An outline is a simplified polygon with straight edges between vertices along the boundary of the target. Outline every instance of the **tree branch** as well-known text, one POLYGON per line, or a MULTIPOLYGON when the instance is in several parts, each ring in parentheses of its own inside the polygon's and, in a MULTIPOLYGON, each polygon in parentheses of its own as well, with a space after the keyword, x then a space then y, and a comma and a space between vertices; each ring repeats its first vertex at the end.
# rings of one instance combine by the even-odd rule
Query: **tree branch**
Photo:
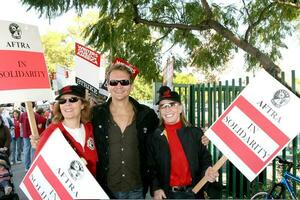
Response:
POLYGON ((138 10, 137 5, 133 5, 134 7, 134 21, 136 24, 140 23, 151 26, 155 27, 166 28, 176 29, 185 30, 196 30, 201 31, 210 29, 210 27, 206 25, 205 21, 198 25, 188 25, 180 23, 167 23, 155 21, 148 20, 146 19, 142 19, 139 14, 138 10))
POLYGON ((218 33, 227 39, 232 42, 237 46, 242 49, 249 54, 254 57, 257 58, 265 70, 272 74, 277 74, 281 71, 279 66, 276 65, 268 56, 264 54, 258 49, 250 44, 246 41, 239 38, 231 31, 222 25, 218 22, 214 20, 209 20, 208 24, 218 33))
POLYGON ((281 4, 292 7, 298 9, 300 9, 300 3, 295 0, 293 2, 284 0, 275 0, 276 3, 281 4))
POLYGON ((272 2, 261 11, 260 14, 255 22, 252 22, 250 18, 249 19, 250 23, 247 30, 246 31, 244 39, 248 42, 250 35, 253 29, 258 25, 259 25, 260 22, 266 18, 264 17, 268 15, 266 14, 269 9, 276 3, 272 2))
MULTIPOLYGON (((134 7, 134 19, 135 23, 142 23, 151 26, 163 28, 179 29, 184 30, 193 30, 202 31, 206 30, 213 29, 219 34, 233 43, 238 47, 242 49, 249 54, 257 59, 261 64, 265 70, 272 74, 278 74, 281 70, 268 56, 264 54, 258 49, 250 44, 246 41, 239 38, 231 31, 218 22, 212 19, 208 19, 204 21, 197 25, 190 25, 174 23, 173 24, 142 19, 139 15, 138 9, 137 5, 133 5, 134 7)), ((203 2, 208 6, 208 5, 206 0, 200 0, 203 2)), ((210 9, 209 7, 206 7, 205 10, 210 9)))
POLYGON ((202 6, 203 4, 204 9, 207 14, 207 18, 211 19, 213 16, 212 11, 207 1, 205 0, 201 0, 202 6))

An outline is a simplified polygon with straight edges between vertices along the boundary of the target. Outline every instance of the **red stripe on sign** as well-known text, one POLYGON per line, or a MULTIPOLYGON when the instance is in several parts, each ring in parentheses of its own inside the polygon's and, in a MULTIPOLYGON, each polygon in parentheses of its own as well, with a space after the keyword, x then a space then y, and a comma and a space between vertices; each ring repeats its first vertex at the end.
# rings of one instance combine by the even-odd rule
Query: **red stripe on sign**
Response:
POLYGON ((237 100, 224 112, 220 118, 212 127, 212 129, 228 146, 254 173, 258 173, 262 169, 266 163, 268 163, 289 140, 289 138, 262 114, 251 104, 242 96, 239 96, 237 100), (231 131, 222 121, 224 118, 234 107, 237 107, 265 132, 268 136, 274 140, 279 146, 271 155, 268 159, 263 162, 260 158, 231 131))
POLYGON ((264 164, 262 160, 258 158, 256 154, 252 151, 225 125, 224 125, 222 121, 221 120, 214 124, 212 128, 213 131, 221 138, 223 142, 227 144, 230 149, 251 169, 255 174, 258 173, 263 166, 264 164))
POLYGON ((33 199, 42 199, 40 195, 34 186, 32 182, 29 177, 32 173, 32 172, 36 167, 40 159, 44 159, 40 156, 39 156, 36 161, 30 168, 24 179, 24 184, 26 187, 28 191, 33 199))
MULTIPOLYGON (((40 200, 42 199, 40 195, 37 191, 33 184, 29 178, 29 177, 31 174, 32 173, 27 173, 29 174, 25 177, 23 182, 25 186, 32 198, 33 199, 40 200)), ((34 168, 33 166, 32 169, 34 168)))
POLYGON ((33 89, 50 88, 50 81, 49 83, 48 73, 43 53, 39 52, 16 51, 8 50, 0 50, 0 90, 28 89, 33 89))
POLYGON ((56 175, 54 174, 45 161, 42 156, 39 156, 33 166, 31 167, 29 173, 28 171, 28 176, 25 177, 24 182, 25 183, 26 182, 25 186, 27 187, 30 194, 36 195, 36 192, 40 200, 40 195, 36 190, 36 189, 32 184, 28 184, 28 180, 30 183, 29 177, 36 166, 40 168, 42 173, 48 182, 55 190, 60 199, 65 199, 70 200, 74 199, 71 196, 60 181, 58 179, 56 175))
POLYGON ((80 57, 94 65, 98 67, 100 67, 100 55, 99 53, 88 48, 77 43, 75 43, 75 55, 79 56, 80 57))
POLYGON ((240 96, 237 100, 236 104, 238 108, 242 111, 254 122, 280 146, 284 146, 289 140, 289 138, 279 129, 268 119, 259 111, 242 96, 240 96))

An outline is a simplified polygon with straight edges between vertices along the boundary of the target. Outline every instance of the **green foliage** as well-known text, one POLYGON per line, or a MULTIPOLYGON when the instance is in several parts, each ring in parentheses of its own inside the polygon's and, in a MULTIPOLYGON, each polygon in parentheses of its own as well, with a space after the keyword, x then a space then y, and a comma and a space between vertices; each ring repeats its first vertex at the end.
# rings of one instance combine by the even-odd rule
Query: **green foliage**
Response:
POLYGON ((111 61, 118 57, 123 58, 140 69, 140 76, 143 76, 147 82, 151 82, 151 80, 155 80, 158 74, 158 70, 160 63, 160 58, 159 54, 160 48, 160 43, 155 44, 153 43, 150 30, 146 25, 129 23, 128 15, 124 8, 124 13, 119 13, 114 19, 109 15, 105 14, 101 14, 99 20, 95 24, 91 24, 85 29, 84 36, 88 38, 87 44, 95 48, 101 52, 109 52, 110 57, 111 61))
POLYGON ((176 73, 174 79, 174 84, 194 84, 198 83, 198 81, 196 77, 192 74, 176 73))
POLYGON ((228 61, 240 47, 246 52, 247 65, 249 69, 260 65, 266 68, 277 68, 276 61, 281 58, 280 48, 288 48, 284 42, 285 37, 293 33, 299 22, 299 7, 287 5, 294 1, 274 1, 264 0, 232 1, 231 5, 227 1, 217 4, 213 1, 200 0, 152 0, 132 0, 128 1, 116 0, 86 0, 78 1, 72 0, 58 1, 48 1, 21 0, 22 3, 36 10, 42 15, 53 17, 75 8, 80 14, 84 8, 93 6, 99 10, 98 20, 90 22, 85 30, 84 35, 87 39, 87 43, 101 52, 109 53, 111 61, 117 57, 121 57, 138 67, 141 71, 140 75, 148 82, 158 79, 161 56, 161 49, 164 42, 170 43, 174 46, 180 46, 184 48, 188 57, 182 55, 175 59, 181 60, 175 64, 185 64, 192 65, 208 73, 212 71, 221 71, 228 61))
POLYGON ((42 44, 44 49, 44 53, 47 67, 51 72, 55 71, 57 65, 65 67, 73 67, 74 65, 73 59, 74 51, 74 43, 68 42, 67 41, 67 35, 65 34, 54 32, 48 32, 47 34, 42 36, 42 44))
POLYGON ((131 96, 135 98, 136 100, 141 101, 148 101, 153 99, 152 84, 146 82, 142 77, 138 76, 137 77, 134 82, 134 87, 132 93, 131 91, 131 96))

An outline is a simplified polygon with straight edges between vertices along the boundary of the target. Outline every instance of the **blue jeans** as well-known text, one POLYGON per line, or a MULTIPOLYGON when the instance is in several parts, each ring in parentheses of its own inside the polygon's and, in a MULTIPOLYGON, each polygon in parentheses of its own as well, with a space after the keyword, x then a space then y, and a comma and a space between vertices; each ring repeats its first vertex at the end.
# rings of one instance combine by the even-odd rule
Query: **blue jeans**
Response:
POLYGON ((20 137, 18 138, 11 138, 11 148, 10 146, 11 152, 11 161, 12 163, 16 163, 16 161, 21 161, 21 151, 22 153, 21 146, 22 138, 20 137))
POLYGON ((23 138, 24 145, 23 147, 24 157, 24 161, 25 171, 26 171, 30 168, 32 161, 34 155, 35 149, 32 149, 30 141, 30 138, 23 138))
POLYGON ((127 192, 113 192, 113 196, 114 195, 116 199, 144 199, 143 190, 143 188, 141 187, 139 188, 137 188, 127 192))

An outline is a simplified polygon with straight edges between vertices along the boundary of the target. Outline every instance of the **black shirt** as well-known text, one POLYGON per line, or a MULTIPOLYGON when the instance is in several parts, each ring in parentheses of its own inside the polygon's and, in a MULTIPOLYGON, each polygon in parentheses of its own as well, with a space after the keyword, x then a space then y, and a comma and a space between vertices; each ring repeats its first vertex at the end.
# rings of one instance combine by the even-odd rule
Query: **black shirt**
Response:
POLYGON ((138 141, 136 125, 136 121, 134 121, 129 125, 125 129, 123 133, 117 124, 113 121, 111 116, 108 130, 109 140, 109 154, 108 187, 114 192, 126 192, 137 188, 142 186, 142 182, 140 174, 139 149, 138 151, 138 141))

